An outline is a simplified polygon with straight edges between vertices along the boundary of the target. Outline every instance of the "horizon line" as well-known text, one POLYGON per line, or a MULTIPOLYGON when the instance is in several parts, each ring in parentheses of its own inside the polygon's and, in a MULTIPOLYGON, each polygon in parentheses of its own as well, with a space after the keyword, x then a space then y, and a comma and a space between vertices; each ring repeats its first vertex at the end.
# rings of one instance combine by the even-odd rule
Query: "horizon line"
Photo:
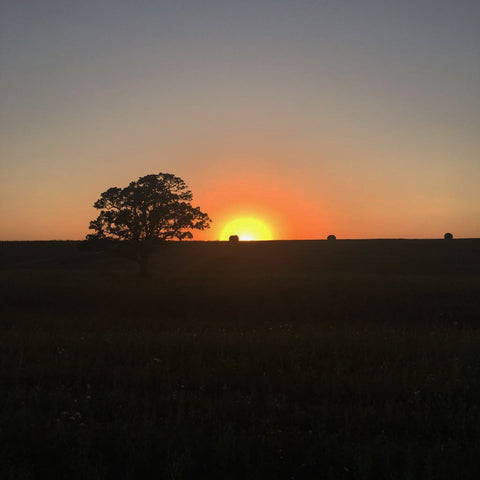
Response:
MULTIPOLYGON (((418 241, 425 240, 445 240, 445 237, 430 237, 426 238, 406 237, 378 237, 356 238, 352 238, 348 237, 342 238, 337 237, 334 241, 361 241, 384 240, 414 240, 418 241)), ((300 241, 304 242, 311 241, 324 241, 333 242, 325 237, 326 238, 310 238, 306 239, 302 238, 294 239, 282 239, 260 240, 239 240, 239 243, 246 243, 289 242, 300 241)), ((13 242, 85 242, 88 240, 74 239, 12 239, 6 240, 0 239, 0 243, 13 242)), ((218 239, 214 240, 197 240, 193 239, 185 240, 177 240, 171 239, 163 241, 177 243, 232 243, 228 240, 222 240, 218 239)), ((480 240, 480 237, 454 237, 450 240, 480 240)), ((118 240, 121 241, 128 241, 126 240, 118 240)))

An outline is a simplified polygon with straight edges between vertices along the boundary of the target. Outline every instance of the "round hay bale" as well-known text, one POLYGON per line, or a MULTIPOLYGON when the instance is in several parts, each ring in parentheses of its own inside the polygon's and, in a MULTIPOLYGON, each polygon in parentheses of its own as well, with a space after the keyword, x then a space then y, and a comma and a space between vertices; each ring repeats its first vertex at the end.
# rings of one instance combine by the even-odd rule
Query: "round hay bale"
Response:
POLYGON ((453 234, 448 232, 444 234, 444 239, 447 240, 452 240, 453 238, 453 234))
POLYGON ((239 236, 237 235, 230 235, 229 238, 229 242, 238 242, 239 240, 239 236))
POLYGON ((328 241, 332 241, 336 240, 336 236, 332 234, 330 235, 328 235, 327 238, 328 241))

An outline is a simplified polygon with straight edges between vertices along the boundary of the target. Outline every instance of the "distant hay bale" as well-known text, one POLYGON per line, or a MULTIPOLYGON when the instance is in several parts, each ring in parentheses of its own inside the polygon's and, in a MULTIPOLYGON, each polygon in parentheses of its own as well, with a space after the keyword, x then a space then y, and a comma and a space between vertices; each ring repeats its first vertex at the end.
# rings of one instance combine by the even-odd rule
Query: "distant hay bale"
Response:
POLYGON ((444 239, 447 240, 452 240, 453 238, 453 234, 448 232, 444 234, 444 239))
POLYGON ((328 241, 332 241, 336 240, 336 236, 332 234, 330 235, 328 235, 327 239, 328 241))
POLYGON ((229 238, 229 242, 238 242, 239 240, 239 236, 237 235, 230 235, 229 238))

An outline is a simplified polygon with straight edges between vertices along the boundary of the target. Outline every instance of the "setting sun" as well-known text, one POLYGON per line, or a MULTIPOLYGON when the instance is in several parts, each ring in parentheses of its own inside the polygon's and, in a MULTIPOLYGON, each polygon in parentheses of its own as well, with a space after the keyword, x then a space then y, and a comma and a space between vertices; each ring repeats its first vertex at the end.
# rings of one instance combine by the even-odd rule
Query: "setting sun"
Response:
POLYGON ((272 240, 273 238, 271 231, 263 221, 253 217, 241 217, 230 221, 225 225, 221 233, 220 240, 228 240, 231 235, 238 235, 240 241, 265 240, 272 240))

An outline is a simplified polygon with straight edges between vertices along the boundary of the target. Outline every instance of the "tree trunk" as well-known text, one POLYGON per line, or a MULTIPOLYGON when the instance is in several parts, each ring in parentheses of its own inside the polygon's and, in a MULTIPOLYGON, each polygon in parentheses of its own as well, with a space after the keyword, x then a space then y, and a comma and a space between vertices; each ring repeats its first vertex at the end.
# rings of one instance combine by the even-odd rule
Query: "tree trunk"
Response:
POLYGON ((149 275, 148 262, 148 256, 147 254, 143 254, 139 256, 139 274, 144 277, 146 277, 149 275))

